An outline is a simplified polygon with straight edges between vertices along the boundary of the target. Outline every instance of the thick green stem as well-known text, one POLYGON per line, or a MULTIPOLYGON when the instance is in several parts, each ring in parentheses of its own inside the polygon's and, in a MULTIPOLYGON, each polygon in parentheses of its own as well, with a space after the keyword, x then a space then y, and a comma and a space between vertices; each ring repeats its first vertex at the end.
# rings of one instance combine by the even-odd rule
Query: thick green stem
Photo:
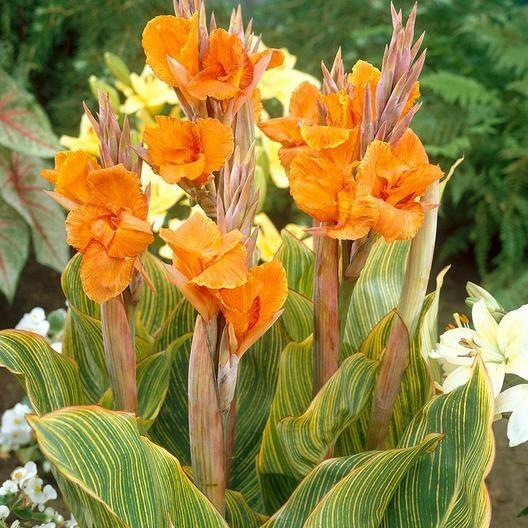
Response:
POLYGON ((188 378, 189 422, 191 456, 194 482, 212 503, 223 517, 225 513, 225 464, 224 431, 216 386, 216 373, 212 358, 214 352, 208 344, 217 331, 211 327, 216 326, 216 320, 208 325, 207 330, 200 315, 196 322, 191 349, 188 378))
POLYGON ((102 331, 106 362, 114 401, 114 409, 135 413, 137 408, 136 369, 136 361, 133 330, 129 326, 127 312, 122 297, 118 296, 102 304, 101 309, 102 331))
POLYGON ((314 314, 313 381, 313 394, 316 395, 322 387, 338 369, 339 361, 340 336, 339 313, 339 241, 326 236, 315 236, 315 253, 314 292, 313 294, 314 314))
MULTIPOLYGON (((409 360, 410 343, 413 338, 425 297, 431 269, 436 237, 438 209, 434 207, 426 212, 422 226, 412 242, 408 258, 404 281, 397 311, 398 315, 393 323, 385 352, 383 356, 374 397, 371 420, 367 437, 367 449, 383 449, 389 429, 395 404, 400 388, 401 382, 409 360)), ((439 183, 435 182, 427 190, 423 200, 428 205, 439 203, 440 197, 439 183)))

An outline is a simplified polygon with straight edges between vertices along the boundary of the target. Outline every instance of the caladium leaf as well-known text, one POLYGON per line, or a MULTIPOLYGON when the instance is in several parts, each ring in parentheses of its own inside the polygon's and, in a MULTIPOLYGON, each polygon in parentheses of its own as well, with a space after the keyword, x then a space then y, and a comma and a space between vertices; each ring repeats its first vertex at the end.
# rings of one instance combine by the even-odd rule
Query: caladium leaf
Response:
POLYGON ((32 238, 37 261, 58 271, 62 271, 68 260, 68 248, 65 241, 64 214, 61 208, 43 192, 47 187, 46 182, 40 176, 42 161, 38 158, 2 149, 0 153, 0 193, 3 199, 19 213, 31 228, 32 238))
POLYGON ((53 157, 56 150, 61 149, 57 139, 52 131, 45 113, 30 94, 24 91, 5 71, 0 68, 0 144, 11 149, 25 154, 43 157, 53 157))
POLYGON ((29 231, 27 226, 22 217, 11 207, 4 202, 0 200, 0 289, 6 296, 9 302, 12 302, 20 273, 27 259, 29 242, 29 231))

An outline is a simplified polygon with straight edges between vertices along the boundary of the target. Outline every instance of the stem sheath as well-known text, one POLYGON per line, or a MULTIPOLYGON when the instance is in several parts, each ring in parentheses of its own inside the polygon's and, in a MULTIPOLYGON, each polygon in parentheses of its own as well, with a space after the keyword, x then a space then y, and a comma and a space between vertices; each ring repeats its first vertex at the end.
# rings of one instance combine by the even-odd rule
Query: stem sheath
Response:
MULTIPOLYGON (((199 315, 196 322, 191 349, 188 379, 189 417, 190 441, 193 477, 195 483, 211 502, 223 517, 225 513, 225 456, 223 427, 216 386, 216 375, 212 357, 213 353, 208 344, 208 336, 217 333, 206 328, 202 319, 199 315)), ((209 324, 216 325, 216 320, 209 324)))
POLYGON ((102 334, 107 367, 109 374, 115 409, 135 413, 137 408, 136 369, 136 361, 133 330, 129 327, 127 313, 121 295, 101 304, 102 334))
POLYGON ((340 332, 339 317, 339 241, 326 236, 316 236, 314 283, 314 331, 313 394, 316 395, 322 387, 338 369, 339 361, 340 332))

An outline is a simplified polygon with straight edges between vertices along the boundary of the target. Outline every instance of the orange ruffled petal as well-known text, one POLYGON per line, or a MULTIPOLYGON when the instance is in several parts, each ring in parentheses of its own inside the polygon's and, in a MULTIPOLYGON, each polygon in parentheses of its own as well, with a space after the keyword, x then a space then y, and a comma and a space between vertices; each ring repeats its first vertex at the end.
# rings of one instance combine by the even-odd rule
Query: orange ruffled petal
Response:
POLYGON ((126 209, 139 218, 145 220, 147 216, 148 203, 144 195, 141 191, 141 183, 139 177, 136 173, 126 170, 122 163, 112 167, 91 171, 88 177, 90 189, 89 200, 90 204, 105 208, 115 214, 119 214, 122 209, 126 209))
POLYGON ((287 296, 288 290, 286 275, 282 264, 275 260, 269 263, 254 267, 251 271, 247 281, 240 287, 233 289, 220 291, 221 309, 228 324, 234 329, 237 345, 236 353, 239 357, 266 332, 279 316, 287 296))
POLYGON ((329 160, 301 154, 294 159, 289 172, 290 193, 300 209, 321 222, 337 222, 338 216, 337 195, 343 188, 346 182, 346 176, 336 165, 329 160))
POLYGON ((148 160, 154 171, 158 173, 169 183, 178 183, 184 178, 197 185, 203 185, 209 178, 211 173, 221 168, 233 152, 233 137, 231 128, 214 119, 199 119, 196 123, 172 117, 156 116, 158 126, 147 128, 144 134, 144 140, 148 147, 148 160))
POLYGON ((198 60, 199 56, 198 49, 198 15, 194 14, 190 19, 166 15, 156 17, 148 22, 143 32, 142 42, 147 62, 159 79, 174 87, 185 88, 189 79, 198 73, 199 67, 198 60), (176 76, 169 65, 168 56, 175 60, 183 68, 184 74, 176 76))
POLYGON ((176 278, 181 291, 200 312, 211 314, 210 310, 201 304, 197 296, 201 293, 207 292, 208 297, 214 297, 219 289, 225 288, 229 289, 241 286, 247 279, 247 252, 245 246, 241 243, 242 234, 236 230, 223 234, 215 223, 204 215, 196 214, 189 219, 179 228, 175 231, 164 229, 160 231, 160 235, 167 243, 173 252, 173 268, 177 271, 176 278))
POLYGON ((203 69, 189 82, 188 91, 194 97, 202 100, 208 97, 223 100, 232 98, 242 94, 243 90, 251 85, 253 78, 253 64, 238 36, 221 29, 216 29, 210 33, 208 49, 203 60, 203 69))
POLYGON ((123 259, 110 257, 107 253, 103 245, 93 240, 84 251, 82 258, 80 273, 81 279, 84 291, 89 298, 94 301, 101 304, 118 295, 127 287, 131 279, 134 266, 134 259, 123 259))
POLYGON ((77 203, 87 203, 89 195, 88 174, 92 170, 101 168, 95 157, 82 151, 69 151, 67 152, 58 152, 55 157, 55 169, 42 169, 41 175, 56 186, 54 191, 77 203))

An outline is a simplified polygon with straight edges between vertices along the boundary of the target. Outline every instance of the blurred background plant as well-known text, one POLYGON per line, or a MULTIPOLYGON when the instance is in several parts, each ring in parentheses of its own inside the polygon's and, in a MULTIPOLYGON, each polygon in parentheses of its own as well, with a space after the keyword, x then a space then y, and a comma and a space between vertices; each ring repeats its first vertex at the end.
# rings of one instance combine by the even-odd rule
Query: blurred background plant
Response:
MULTIPOLYGON (((528 6, 521 0, 424 0, 419 8, 418 28, 427 28, 426 45, 430 50, 421 88, 427 112, 421 112, 414 125, 425 142, 431 157, 445 168, 463 154, 465 159, 449 186, 442 212, 440 249, 438 259, 444 261, 463 255, 474 262, 485 283, 508 308, 525 302, 528 283, 528 269, 524 265, 528 251, 528 57, 525 49, 528 6)), ((93 102, 90 87, 110 87, 115 102, 126 113, 135 115, 144 121, 159 112, 163 93, 149 79, 140 45, 136 44, 146 19, 160 12, 171 12, 170 0, 15 0, 3 5, 1 15, 0 64, 19 83, 34 94, 48 113, 54 130, 60 135, 79 136, 80 99, 93 102), (107 50, 121 58, 134 74, 110 72, 107 50)), ((350 66, 360 55, 379 65, 379 53, 390 32, 386 0, 317 2, 306 0, 246 0, 245 11, 257 21, 257 30, 276 46, 288 48, 298 59, 296 67, 309 73, 317 74, 321 54, 329 62, 340 44, 347 50, 345 61, 350 66)), ((263 209, 277 227, 306 221, 293 206, 287 192, 269 184, 263 209)), ((289 91, 285 80, 297 81, 292 75, 285 74, 283 86, 264 105, 271 115, 278 115, 285 106, 281 95, 289 91)), ((280 187, 285 183, 274 169, 275 158, 268 157, 259 163, 264 170, 274 172, 273 182, 280 187)), ((219 18, 226 18, 230 4, 223 0, 211 2, 219 18)), ((397 5, 407 11, 411 6, 410 0, 403 0, 397 5)), ((83 122, 84 139, 89 141, 87 122, 83 122)))

